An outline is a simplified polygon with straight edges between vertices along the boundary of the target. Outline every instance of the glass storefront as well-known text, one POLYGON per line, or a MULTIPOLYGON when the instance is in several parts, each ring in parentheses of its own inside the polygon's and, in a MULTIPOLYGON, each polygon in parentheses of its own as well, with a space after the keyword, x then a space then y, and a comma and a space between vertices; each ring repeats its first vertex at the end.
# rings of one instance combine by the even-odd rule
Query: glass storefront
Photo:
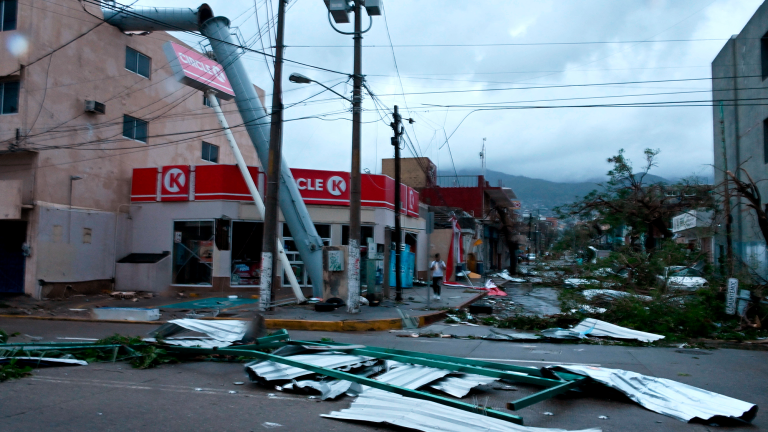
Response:
POLYGON ((263 235, 263 222, 239 221, 233 221, 231 232, 231 279, 230 284, 232 287, 241 286, 256 286, 260 285, 260 279, 261 259, 263 235))
POLYGON ((180 285, 212 285, 212 279, 214 238, 214 220, 198 220, 196 221, 175 221, 173 233, 173 272, 172 283, 180 285))

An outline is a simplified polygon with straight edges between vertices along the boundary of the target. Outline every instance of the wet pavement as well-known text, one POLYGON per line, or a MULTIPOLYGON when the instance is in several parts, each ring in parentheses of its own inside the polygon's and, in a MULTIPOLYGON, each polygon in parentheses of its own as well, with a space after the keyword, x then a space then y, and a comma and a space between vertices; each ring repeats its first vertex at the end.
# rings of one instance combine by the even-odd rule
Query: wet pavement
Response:
POLYGON ((509 283, 504 286, 504 289, 515 304, 519 313, 535 315, 551 315, 561 313, 560 304, 558 297, 561 290, 556 288, 532 286, 531 284, 515 284, 509 283))

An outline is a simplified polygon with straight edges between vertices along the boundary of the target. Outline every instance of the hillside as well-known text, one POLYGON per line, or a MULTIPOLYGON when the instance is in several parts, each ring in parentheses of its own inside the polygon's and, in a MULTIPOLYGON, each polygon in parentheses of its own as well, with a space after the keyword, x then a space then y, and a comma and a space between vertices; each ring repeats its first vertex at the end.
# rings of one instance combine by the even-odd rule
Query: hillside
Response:
MULTIPOLYGON (((493 186, 497 186, 500 179, 505 187, 510 187, 521 201, 524 209, 548 209, 541 214, 548 214, 555 207, 572 202, 592 191, 600 188, 597 181, 608 181, 595 179, 594 181, 569 183, 555 182, 523 176, 508 174, 491 170, 486 170, 486 180, 493 186)), ((645 183, 668 182, 664 178, 648 174, 645 179, 645 183)), ((475 170, 464 169, 458 171, 458 175, 477 175, 480 173, 475 170)), ((438 175, 451 175, 442 172, 438 175)))

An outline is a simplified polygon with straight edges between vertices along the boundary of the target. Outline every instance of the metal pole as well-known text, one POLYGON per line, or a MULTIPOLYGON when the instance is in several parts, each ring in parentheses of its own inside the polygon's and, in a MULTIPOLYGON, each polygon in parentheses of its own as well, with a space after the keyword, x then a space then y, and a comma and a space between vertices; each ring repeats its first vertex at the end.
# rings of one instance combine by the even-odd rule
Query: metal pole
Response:
POLYGON ((360 251, 361 217, 361 134, 362 97, 362 0, 354 0, 354 7, 355 20, 354 27, 354 63, 353 94, 352 103, 353 107, 351 168, 350 175, 350 211, 349 234, 349 261, 348 313, 360 313, 360 251))
POLYGON ((733 272, 733 258, 732 235, 732 221, 730 197, 729 185, 729 181, 727 173, 728 167, 725 137, 723 103, 721 100, 719 109, 720 115, 721 145, 722 145, 724 182, 724 208, 726 215, 725 225, 726 229, 726 269, 728 277, 732 276, 733 272))
MULTIPOLYGON (((235 158, 236 162, 256 206, 257 211, 263 216, 265 213, 265 207, 263 202, 233 135, 230 129, 216 97, 216 91, 208 90, 207 97, 213 110, 215 111, 219 122, 224 130, 227 140, 235 158)), ((293 271, 286 271, 286 275, 296 298, 298 303, 302 303, 306 301, 293 271)), ((280 262, 284 268, 290 268, 290 263, 281 243, 277 242, 278 253, 280 262)))
POLYGON ((402 302, 401 247, 402 234, 400 217, 401 209, 401 200, 400 185, 401 179, 400 156, 401 117, 398 111, 398 106, 395 104, 392 126, 394 130, 394 137, 391 141, 395 148, 395 189, 394 193, 395 207, 395 241, 396 245, 395 256, 396 302, 402 302))
MULTIPOLYGON (((282 91, 282 71, 284 46, 285 0, 279 0, 276 45, 276 53, 274 67, 274 76, 268 163, 267 168, 267 184, 266 203, 264 217, 264 235, 261 267, 260 309, 264 311, 271 308, 272 287, 277 285, 278 277, 277 267, 278 219, 278 200, 282 153, 282 132, 283 114, 282 91)), ((283 270, 287 273, 293 270, 289 267, 283 270)))

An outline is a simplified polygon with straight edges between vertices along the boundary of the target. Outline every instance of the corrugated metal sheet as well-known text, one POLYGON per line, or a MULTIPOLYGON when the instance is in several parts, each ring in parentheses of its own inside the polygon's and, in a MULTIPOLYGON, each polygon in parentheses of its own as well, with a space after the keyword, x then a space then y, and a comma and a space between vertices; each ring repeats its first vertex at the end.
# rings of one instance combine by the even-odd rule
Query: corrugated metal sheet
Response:
POLYGON ((173 324, 188 330, 205 334, 214 339, 221 341, 234 342, 242 339, 245 334, 248 325, 248 321, 228 320, 208 320, 186 319, 169 320, 167 324, 173 324))
POLYGON ((163 342, 172 345, 186 347, 217 348, 228 347, 232 342, 220 341, 210 338, 189 338, 168 338, 163 340, 163 342))
POLYGON ((451 372, 447 370, 440 369, 419 365, 404 364, 397 362, 391 362, 390 370, 387 372, 374 378, 378 381, 384 382, 401 387, 412 389, 416 389, 446 376, 451 372))
POLYGON ((348 391, 353 382, 340 380, 324 381, 302 380, 304 381, 297 381, 282 387, 285 389, 300 388, 298 389, 309 387, 321 392, 321 400, 332 399, 348 391))
MULTIPOLYGON (((357 398, 352 404, 350 408, 321 415, 322 417, 378 423, 384 423, 426 432, 566 432, 561 429, 537 428, 518 425, 505 421, 449 407, 436 403, 402 396, 378 390, 368 390, 357 398)), ((578 432, 600 432, 599 427, 578 432)))
POLYGON ((701 419, 707 422, 717 416, 732 418, 750 422, 756 416, 757 410, 756 405, 668 379, 652 377, 625 370, 596 367, 569 365, 560 365, 553 368, 589 377, 594 380, 624 393, 631 399, 649 410, 687 422, 693 419, 701 419))
POLYGON ((584 320, 572 329, 573 331, 591 336, 606 337, 621 339, 639 340, 645 342, 651 342, 665 338, 663 336, 630 329, 619 326, 600 320, 590 318, 584 320))
MULTIPOLYGON (((322 367, 347 371, 359 367, 373 365, 379 360, 369 357, 345 354, 331 353, 323 353, 319 354, 310 354, 289 356, 290 359, 322 367)), ((278 380, 287 380, 315 373, 299 368, 267 361, 250 362, 245 365, 245 369, 252 381, 256 381, 260 378, 267 381, 278 380)))
POLYGON ((461 398, 467 395, 471 389, 479 385, 488 384, 497 380, 496 378, 473 374, 464 374, 460 376, 452 376, 446 377, 430 385, 431 388, 439 390, 458 398, 461 398))

